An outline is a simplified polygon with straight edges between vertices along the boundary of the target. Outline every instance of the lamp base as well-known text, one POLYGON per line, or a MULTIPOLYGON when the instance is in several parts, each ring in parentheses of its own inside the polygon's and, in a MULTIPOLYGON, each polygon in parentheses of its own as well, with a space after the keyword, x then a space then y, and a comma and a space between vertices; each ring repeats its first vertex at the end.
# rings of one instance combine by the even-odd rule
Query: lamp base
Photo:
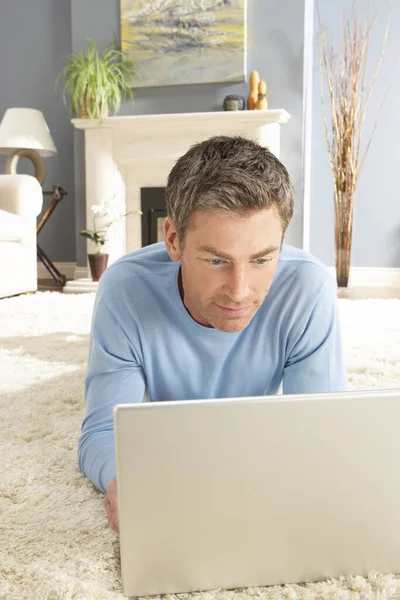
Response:
POLYGON ((7 159, 5 167, 5 173, 10 174, 17 174, 17 165, 21 157, 26 157, 30 159, 33 163, 35 171, 34 175, 42 186, 46 175, 45 166, 42 158, 36 150, 30 149, 19 149, 10 154, 7 159))

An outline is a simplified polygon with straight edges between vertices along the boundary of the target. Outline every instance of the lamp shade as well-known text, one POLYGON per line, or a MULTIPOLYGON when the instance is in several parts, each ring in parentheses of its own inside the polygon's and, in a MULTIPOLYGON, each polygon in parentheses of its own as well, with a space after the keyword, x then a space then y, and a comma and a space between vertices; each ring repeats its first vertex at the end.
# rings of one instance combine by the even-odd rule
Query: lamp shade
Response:
POLYGON ((32 149, 38 152, 38 154, 44 157, 54 156, 57 152, 56 148, 47 124, 41 111, 35 109, 25 108, 11 108, 6 111, 0 125, 0 153, 5 154, 9 154, 17 150, 24 149, 32 149))

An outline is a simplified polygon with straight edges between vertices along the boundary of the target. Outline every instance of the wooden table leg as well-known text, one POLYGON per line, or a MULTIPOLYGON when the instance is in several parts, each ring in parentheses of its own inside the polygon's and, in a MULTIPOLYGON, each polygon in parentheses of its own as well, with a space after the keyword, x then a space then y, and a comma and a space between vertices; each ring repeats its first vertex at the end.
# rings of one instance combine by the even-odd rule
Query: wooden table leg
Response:
MULTIPOLYGON (((39 233, 58 204, 68 193, 60 186, 54 185, 51 191, 49 190, 44 190, 42 194, 51 194, 53 198, 47 209, 38 222, 36 232, 39 233)), ((37 243, 37 255, 57 284, 63 287, 66 282, 66 277, 62 275, 37 243)))
POLYGON ((58 270, 48 257, 40 247, 41 246, 37 245, 37 253, 38 257, 43 263, 48 271, 54 279, 56 283, 62 287, 66 284, 66 277, 58 271, 58 270))

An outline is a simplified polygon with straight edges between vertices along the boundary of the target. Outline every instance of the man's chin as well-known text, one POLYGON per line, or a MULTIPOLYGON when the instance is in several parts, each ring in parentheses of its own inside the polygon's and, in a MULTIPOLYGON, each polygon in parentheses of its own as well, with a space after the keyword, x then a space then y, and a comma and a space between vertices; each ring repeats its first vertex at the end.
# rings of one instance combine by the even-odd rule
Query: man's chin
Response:
POLYGON ((254 316, 254 314, 241 318, 214 318, 211 322, 212 327, 223 332, 232 333, 239 332, 245 329, 249 324, 254 316))

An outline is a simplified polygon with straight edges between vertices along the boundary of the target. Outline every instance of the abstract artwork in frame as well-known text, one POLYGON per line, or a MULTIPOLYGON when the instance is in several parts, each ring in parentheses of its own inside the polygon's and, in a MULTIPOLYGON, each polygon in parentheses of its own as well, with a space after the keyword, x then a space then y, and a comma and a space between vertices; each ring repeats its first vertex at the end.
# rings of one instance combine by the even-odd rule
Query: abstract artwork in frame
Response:
POLYGON ((138 76, 131 81, 134 88, 162 86, 223 82, 238 82, 246 80, 246 36, 247 0, 120 0, 121 14, 121 45, 124 55, 135 60, 138 65, 138 76))

